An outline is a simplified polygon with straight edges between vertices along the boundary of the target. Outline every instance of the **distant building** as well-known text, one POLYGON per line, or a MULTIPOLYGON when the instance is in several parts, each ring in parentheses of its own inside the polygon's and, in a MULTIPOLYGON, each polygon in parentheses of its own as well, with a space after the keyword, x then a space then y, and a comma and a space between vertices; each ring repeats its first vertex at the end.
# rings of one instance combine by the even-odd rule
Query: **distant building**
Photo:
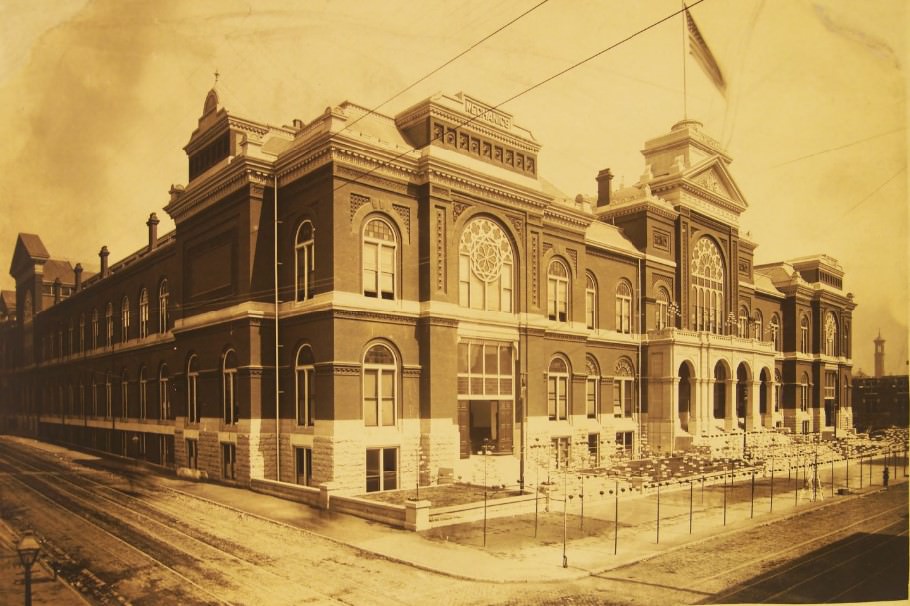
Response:
POLYGON ((885 341, 880 334, 874 340, 874 377, 879 378, 885 376, 885 346, 884 348, 885 341))
POLYGON ((907 427, 910 422, 910 397, 908 397, 908 375, 884 375, 885 357, 885 341, 880 334, 874 340, 874 354, 875 376, 857 375, 854 380, 853 396, 854 424, 857 431, 864 432, 887 427, 907 427))
POLYGON ((748 440, 766 441, 777 431, 830 433, 853 426, 850 404, 853 294, 844 292, 840 263, 825 255, 754 266, 755 243, 740 234, 739 219, 748 206, 728 167, 733 160, 693 119, 644 144, 645 171, 636 184, 614 189, 609 168, 597 174, 597 196, 566 197, 538 176, 538 142, 509 115, 463 94, 434 96, 389 117, 347 102, 329 109, 309 122, 277 127, 236 116, 221 106, 213 89, 187 145, 189 182, 172 188, 166 209, 177 229, 159 238, 154 214, 148 219, 148 245, 113 264, 102 247, 98 276, 52 258, 37 235, 19 234, 10 272, 16 282, 15 299, 4 294, 5 321, 0 330, 5 355, 0 377, 0 422, 6 429, 199 471, 232 483, 267 478, 355 493, 429 484, 456 476, 486 448, 514 465, 516 480, 531 465, 602 467, 645 450, 736 449, 748 440))

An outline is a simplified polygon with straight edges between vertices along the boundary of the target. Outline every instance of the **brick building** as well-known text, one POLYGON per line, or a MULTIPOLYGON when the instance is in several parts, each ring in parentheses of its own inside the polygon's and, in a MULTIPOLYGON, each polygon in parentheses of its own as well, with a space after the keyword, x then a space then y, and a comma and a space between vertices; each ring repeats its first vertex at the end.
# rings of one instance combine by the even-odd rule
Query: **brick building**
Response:
POLYGON ((212 89, 188 144, 189 182, 172 188, 165 210, 175 221, 176 230, 159 238, 156 216, 148 217, 148 245, 112 265, 102 247, 96 276, 51 257, 38 236, 20 233, 10 271, 17 287, 1 301, 0 424, 15 431, 190 469, 227 481, 267 478, 355 493, 432 483, 467 474, 478 452, 489 449, 523 478, 532 465, 598 467, 646 451, 706 447, 718 453, 787 432, 825 432, 852 426, 849 396, 852 296, 842 290, 843 270, 826 255, 754 266, 754 244, 739 233, 738 220, 748 205, 728 170, 732 158, 691 119, 644 144, 645 171, 636 185, 615 189, 608 168, 597 174, 597 196, 567 198, 538 176, 539 143, 510 116, 466 95, 437 95, 389 117, 346 102, 305 123, 276 127, 228 113, 212 89))

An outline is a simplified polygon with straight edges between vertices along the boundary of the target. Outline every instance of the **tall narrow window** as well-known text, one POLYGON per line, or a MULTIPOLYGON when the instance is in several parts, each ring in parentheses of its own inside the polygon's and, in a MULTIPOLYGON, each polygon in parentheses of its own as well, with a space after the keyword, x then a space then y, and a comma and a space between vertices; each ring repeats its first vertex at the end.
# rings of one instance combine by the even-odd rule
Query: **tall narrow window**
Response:
POLYGON ((236 480, 236 445, 233 443, 221 443, 222 465, 222 478, 226 480, 236 480))
POLYGON ((836 356, 837 332, 837 322, 833 313, 828 312, 825 317, 824 333, 825 339, 825 356, 836 356))
POLYGON ((93 376, 91 386, 91 408, 92 416, 96 417, 100 416, 99 411, 99 387, 93 376))
POLYGON ((314 228, 311 221, 307 220, 301 223, 297 230, 295 241, 295 261, 296 301, 303 301, 313 296, 313 277, 315 268, 314 247, 314 228))
POLYGON ((223 419, 224 425, 233 425, 238 422, 239 414, 237 360, 236 353, 232 350, 228 350, 223 357, 222 370, 223 419))
POLYGON ((79 333, 78 337, 79 345, 79 351, 84 353, 85 349, 85 313, 80 314, 79 327, 79 333))
POLYGON ((378 344, 371 347, 364 356, 363 369, 363 405, 364 425, 369 426, 390 426, 396 423, 396 395, 397 369, 394 356, 387 347, 378 344))
POLYGON ((803 315, 800 322, 800 353, 809 353, 809 322, 807 316, 803 315))
POLYGON ((74 320, 70 319, 68 325, 68 337, 67 354, 72 355, 74 352, 74 328, 73 321, 74 320))
POLYGON ((100 327, 99 324, 99 313, 96 307, 92 313, 92 348, 95 349, 98 347, 100 327))
POLYGON ((753 326, 752 327, 753 331, 752 333, 752 337, 757 340, 763 340, 763 315, 760 310, 756 309, 753 316, 752 321, 753 326))
POLYGON ((312 449, 305 447, 295 447, 295 480, 297 484, 306 486, 310 485, 312 478, 312 449))
POLYGON ((139 338, 146 338, 148 335, 149 303, 148 292, 146 288, 142 288, 139 297, 138 316, 139 326, 139 338))
POLYGON ((159 332, 163 334, 168 330, 168 313, 169 293, 167 279, 165 279, 160 283, 158 301, 159 305, 159 332))
POLYGON ((113 344, 114 325, 113 318, 113 310, 112 303, 108 302, 106 307, 105 316, 105 333, 106 345, 110 348, 113 344))
POLYGON ((656 310, 656 329, 661 330, 670 326, 669 311, 670 295, 666 288, 662 287, 658 287, 655 298, 656 310))
POLYGON ((593 330, 597 325, 597 286, 593 276, 590 272, 586 272, 586 279, 585 302, 585 309, 586 327, 593 330))
POLYGON ((614 373, 613 382, 613 403, 614 417, 632 418, 634 413, 634 396, 635 392, 634 373, 633 367, 630 361, 624 357, 617 361, 614 373))
POLYGON ((616 308, 616 328, 617 332, 629 334, 631 331, 631 319, 632 289, 631 284, 625 280, 621 280, 617 286, 615 306, 616 308))
POLYGON ((708 237, 701 237, 693 248, 691 263, 693 315, 693 323, 695 330, 722 334, 724 326, 724 265, 719 249, 713 240, 708 237))
POLYGON ((190 357, 187 363, 186 379, 187 383, 186 395, 187 401, 187 422, 192 424, 199 423, 199 418, 198 403, 197 399, 198 391, 198 380, 199 374, 197 357, 194 353, 190 357))
POLYGON ((126 420, 129 416, 129 386, 128 375, 126 369, 123 369, 121 374, 120 383, 120 412, 122 420, 126 420))
POLYGON ((139 406, 138 415, 138 419, 147 419, 147 396, 148 398, 147 380, 145 374, 145 368, 144 366, 140 368, 138 378, 138 402, 139 406))
POLYGON ((315 394, 314 375, 315 371, 312 350, 305 344, 298 349, 295 366, 297 414, 297 424, 303 426, 310 426, 314 425, 315 394))
POLYGON ((737 335, 741 338, 749 338, 749 311, 745 306, 741 306, 739 310, 738 323, 738 331, 737 335))
POLYGON ((187 467, 190 469, 198 469, 198 440, 194 439, 186 439, 187 467))
POLYGON ((375 218, 368 221, 364 227, 362 256, 363 272, 362 276, 363 286, 363 295, 390 300, 395 298, 395 274, 397 245, 394 230, 384 219, 375 218))
POLYGON ((769 323, 769 329, 772 342, 776 351, 782 351, 782 342, 779 317, 776 312, 772 317, 769 323))
POLYGON ((130 306, 128 297, 124 296, 121 302, 121 342, 125 342, 129 340, 130 317, 130 306))
POLYGON ((600 372, 596 362, 591 356, 586 356, 586 414, 587 418, 595 419, 599 417, 600 411, 600 372))
POLYGON ((800 387, 800 409, 803 411, 808 411, 809 403, 809 381, 808 374, 804 372, 802 376, 800 387))
POLYGON ((548 319, 560 322, 568 322, 568 281, 569 273, 564 263, 561 260, 555 259, 550 262, 548 270, 547 289, 548 313, 548 319))
POLYGON ((171 408, 169 390, 168 392, 169 376, 168 369, 166 364, 162 364, 159 371, 158 384, 159 390, 159 419, 171 419, 171 408))
POLYGON ((512 312, 514 283, 513 250, 510 241, 500 226, 491 220, 481 217, 472 220, 464 226, 459 243, 459 305, 477 310, 512 312))
POLYGON ((782 379, 781 374, 779 370, 775 370, 774 377, 774 412, 779 412, 781 407, 782 385, 782 379))
POLYGON ((548 414, 550 420, 566 420, 568 417, 568 387, 569 369, 565 360, 560 357, 552 358, 549 368, 547 377, 548 389, 548 414))
POLYGON ((106 373, 105 380, 104 402, 105 412, 105 419, 113 419, 112 408, 112 382, 110 373, 106 373))

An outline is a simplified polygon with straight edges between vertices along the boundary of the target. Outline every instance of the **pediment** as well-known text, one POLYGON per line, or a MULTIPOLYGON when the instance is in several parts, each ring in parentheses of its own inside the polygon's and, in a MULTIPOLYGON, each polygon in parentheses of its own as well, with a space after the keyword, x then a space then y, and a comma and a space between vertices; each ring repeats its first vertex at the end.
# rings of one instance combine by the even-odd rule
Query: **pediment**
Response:
POLYGON ((741 191, 733 179, 725 163, 721 158, 714 156, 689 168, 683 172, 682 179, 693 187, 693 193, 698 194, 708 202, 721 203, 731 209, 741 212, 747 209, 748 205, 741 191))

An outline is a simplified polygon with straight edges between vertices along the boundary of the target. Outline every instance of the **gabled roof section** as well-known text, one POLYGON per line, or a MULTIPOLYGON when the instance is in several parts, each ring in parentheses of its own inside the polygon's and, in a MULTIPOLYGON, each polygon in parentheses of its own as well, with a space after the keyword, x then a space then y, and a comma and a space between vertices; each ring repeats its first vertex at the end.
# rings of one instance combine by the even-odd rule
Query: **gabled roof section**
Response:
POLYGON ((75 280, 73 268, 70 262, 65 260, 59 260, 49 259, 44 266, 44 282, 49 282, 53 283, 58 278, 63 285, 73 285, 75 280))
POLYGON ((733 179, 725 161, 719 155, 704 160, 698 164, 682 172, 682 178, 686 183, 699 190, 708 200, 720 198, 726 206, 734 208, 742 212, 748 208, 748 204, 738 186, 733 179))
POLYGON ((16 307, 16 291, 4 290, 0 292, 0 313, 10 314, 15 313, 16 307))
POLYGON ((50 257, 49 253, 38 235, 26 233, 19 233, 15 247, 10 268, 10 274, 16 277, 25 269, 31 267, 33 268, 35 264, 44 264, 50 257))

